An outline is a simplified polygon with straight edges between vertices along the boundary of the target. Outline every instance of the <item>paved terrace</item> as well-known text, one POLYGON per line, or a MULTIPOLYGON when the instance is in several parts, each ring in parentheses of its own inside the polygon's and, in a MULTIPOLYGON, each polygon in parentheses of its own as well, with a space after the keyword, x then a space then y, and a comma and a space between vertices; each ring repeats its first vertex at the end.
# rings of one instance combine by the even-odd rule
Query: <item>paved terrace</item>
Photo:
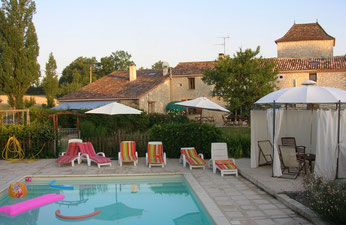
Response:
MULTIPOLYGON (((58 166, 53 159, 44 159, 30 162, 26 161, 18 162, 12 162, 0 160, 0 190, 7 189, 9 183, 28 175, 92 175, 115 174, 181 173, 191 174, 221 211, 228 221, 219 224, 264 224, 268 225, 273 224, 312 224, 297 214, 280 202, 241 176, 237 177, 230 175, 223 177, 213 174, 211 169, 193 169, 192 171, 178 163, 178 159, 168 159, 166 168, 157 167, 151 168, 145 167, 145 158, 140 158, 138 167, 128 166, 119 167, 117 161, 113 161, 112 167, 103 167, 99 169, 93 163, 91 167, 87 167, 86 163, 73 167, 69 164, 68 166, 58 166)), ((269 182, 270 186, 270 190, 281 192, 286 188, 291 189, 296 185, 294 184, 287 186, 289 182, 283 179, 274 179, 267 175, 268 170, 270 176, 270 169, 265 168, 260 170, 259 181, 254 181, 261 183, 269 182)), ((248 167, 249 159, 241 159, 236 161, 242 171, 243 169, 247 177, 255 171, 248 167)))

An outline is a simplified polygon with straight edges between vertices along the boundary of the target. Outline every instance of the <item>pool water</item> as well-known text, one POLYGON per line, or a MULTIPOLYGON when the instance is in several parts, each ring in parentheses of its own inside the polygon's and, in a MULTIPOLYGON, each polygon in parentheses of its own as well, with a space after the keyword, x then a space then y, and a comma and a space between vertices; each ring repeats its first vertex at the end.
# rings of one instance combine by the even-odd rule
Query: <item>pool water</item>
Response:
POLYGON ((53 179, 41 178, 34 178, 27 186, 28 190, 28 194, 25 198, 19 199, 10 198, 6 191, 0 197, 0 206, 13 204, 46 194, 50 193, 63 194, 65 199, 23 213, 13 217, 6 216, 3 214, 0 215, 0 225, 19 225, 30 224, 45 225, 68 224, 110 224, 133 225, 141 224, 146 225, 168 225, 173 224, 178 225, 207 225, 214 224, 212 220, 191 189, 184 177, 177 175, 170 176, 115 177, 81 178, 57 178, 55 185, 74 186, 74 190, 67 190, 51 188, 48 184, 53 179), (56 217, 55 212, 59 208, 61 214, 67 216, 74 216, 88 214, 98 210, 102 210, 99 214, 86 219, 76 220, 67 220, 56 217))

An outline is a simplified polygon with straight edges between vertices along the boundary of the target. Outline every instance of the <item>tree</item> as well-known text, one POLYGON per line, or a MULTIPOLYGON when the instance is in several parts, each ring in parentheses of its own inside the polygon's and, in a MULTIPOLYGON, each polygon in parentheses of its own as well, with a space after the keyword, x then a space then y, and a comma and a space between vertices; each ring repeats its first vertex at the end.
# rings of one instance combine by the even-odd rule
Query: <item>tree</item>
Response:
POLYGON ((38 83, 38 79, 40 76, 40 68, 37 59, 39 52, 39 48, 35 28, 32 19, 36 9, 35 2, 31 0, 2 0, 2 5, 0 9, 0 86, 3 92, 8 96, 11 107, 16 109, 24 107, 23 97, 28 88, 34 83, 38 83))
POLYGON ((92 79, 95 80, 99 78, 97 73, 96 66, 98 62, 97 61, 95 57, 90 58, 84 57, 79 57, 76 59, 63 69, 62 74, 62 75, 59 80, 59 84, 61 85, 65 83, 79 82, 83 86, 89 83, 90 81, 90 66, 92 67, 93 71, 93 75, 92 79))
POLYGON ((222 59, 219 59, 214 69, 209 69, 205 71, 202 80, 209 85, 215 85, 212 92, 213 96, 218 96, 224 99, 227 104, 229 109, 234 110, 241 110, 243 114, 249 118, 249 113, 254 102, 265 95, 273 91, 275 87, 275 82, 278 71, 275 66, 275 63, 271 60, 264 59, 261 57, 256 57, 260 51, 259 45, 256 50, 247 49, 244 51, 241 50, 235 54, 233 58, 226 56, 222 59))
POLYGON ((128 70, 129 66, 134 63, 131 59, 132 55, 127 52, 122 50, 114 52, 109 56, 108 56, 101 58, 100 62, 98 65, 98 70, 101 77, 106 75, 114 71, 124 71, 128 70))
POLYGON ((162 69, 163 67, 163 61, 160 60, 158 61, 152 65, 152 69, 162 69))
POLYGON ((46 76, 44 78, 42 82, 42 86, 46 96, 47 100, 47 107, 50 108, 54 106, 54 100, 56 97, 58 93, 59 89, 58 85, 59 85, 57 72, 56 71, 57 67, 55 57, 54 59, 53 53, 50 53, 48 61, 46 64, 45 71, 46 76))

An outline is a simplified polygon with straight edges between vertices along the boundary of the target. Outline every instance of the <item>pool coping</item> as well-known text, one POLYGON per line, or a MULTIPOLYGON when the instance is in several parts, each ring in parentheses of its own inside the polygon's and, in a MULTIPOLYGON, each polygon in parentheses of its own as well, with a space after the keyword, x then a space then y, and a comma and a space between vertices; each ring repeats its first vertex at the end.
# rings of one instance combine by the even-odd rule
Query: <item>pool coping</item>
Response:
POLYGON ((23 176, 18 179, 13 180, 4 185, 4 186, 0 191, 0 196, 4 193, 9 185, 14 182, 19 182, 17 181, 23 182, 25 179, 25 177, 47 178, 78 177, 108 177, 141 176, 156 176, 175 175, 179 175, 183 176, 190 186, 212 219, 215 224, 220 225, 230 225, 230 223, 226 217, 217 206, 211 198, 204 189, 193 176, 191 173, 172 172, 170 173, 150 173, 140 174, 142 173, 134 174, 110 174, 78 175, 27 175, 23 176))

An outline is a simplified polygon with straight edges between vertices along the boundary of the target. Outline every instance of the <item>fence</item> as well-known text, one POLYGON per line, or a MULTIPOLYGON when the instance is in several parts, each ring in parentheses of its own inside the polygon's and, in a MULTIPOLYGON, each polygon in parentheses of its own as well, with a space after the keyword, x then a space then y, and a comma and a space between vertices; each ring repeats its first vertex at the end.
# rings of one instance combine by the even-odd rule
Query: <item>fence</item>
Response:
MULTIPOLYGON (((55 157, 54 150, 54 141, 44 142, 41 140, 27 139, 23 139, 25 140, 18 140, 22 149, 23 149, 25 157, 25 159, 31 159, 36 158, 34 159, 45 158, 53 158, 55 157)), ((0 149, 1 153, 6 150, 5 148, 7 144, 7 141, 0 141, 0 149)), ((7 156, 11 158, 16 156, 17 155, 14 151, 14 153, 9 153, 7 156)), ((10 147, 10 150, 14 150, 12 142, 9 147, 10 147)))
POLYGON ((82 138, 84 143, 85 142, 92 142, 94 148, 96 152, 104 152, 107 157, 111 157, 116 158, 118 157, 118 153, 120 150, 120 142, 123 141, 135 141, 136 143, 136 150, 138 153, 139 157, 144 157, 146 152, 147 152, 147 145, 150 140, 150 136, 146 135, 138 134, 119 134, 121 135, 116 135, 108 137, 88 137, 82 138))

